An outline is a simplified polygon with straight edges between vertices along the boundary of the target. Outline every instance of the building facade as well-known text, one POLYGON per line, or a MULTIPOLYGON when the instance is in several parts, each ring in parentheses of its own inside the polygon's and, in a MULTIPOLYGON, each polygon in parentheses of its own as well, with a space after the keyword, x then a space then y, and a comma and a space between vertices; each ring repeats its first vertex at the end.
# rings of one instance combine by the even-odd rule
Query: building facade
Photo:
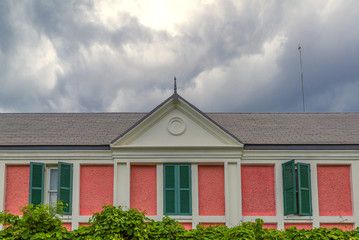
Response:
POLYGON ((88 222, 90 216, 105 204, 145 210, 148 217, 160 221, 166 214, 178 220, 187 228, 193 228, 198 224, 208 225, 219 224, 233 226, 262 217, 265 227, 280 229, 292 226, 300 228, 337 227, 350 230, 359 225, 359 114, 353 113, 292 114, 278 113, 259 114, 241 113, 204 113, 175 93, 149 113, 17 114, 0 114, 0 210, 6 210, 19 215, 21 207, 33 203, 53 203, 61 199, 65 204, 64 225, 70 230, 88 222))

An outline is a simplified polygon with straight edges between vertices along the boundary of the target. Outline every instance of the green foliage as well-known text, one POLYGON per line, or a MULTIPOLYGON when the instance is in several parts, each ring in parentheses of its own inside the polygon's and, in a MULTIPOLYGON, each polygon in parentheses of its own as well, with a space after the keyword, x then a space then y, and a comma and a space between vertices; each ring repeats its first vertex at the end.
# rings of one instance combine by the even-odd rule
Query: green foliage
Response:
POLYGON ((51 207, 47 205, 39 205, 35 207, 32 205, 22 208, 22 217, 5 212, 0 212, 0 224, 5 225, 4 229, 0 233, 0 239, 73 239, 94 240, 107 239, 116 240, 133 239, 137 240, 154 239, 189 239, 200 240, 222 239, 226 240, 239 239, 279 240, 296 239, 339 239, 359 239, 359 228, 351 231, 344 231, 337 229, 316 228, 312 230, 297 229, 294 227, 288 228, 284 231, 271 229, 263 229, 263 220, 257 218, 256 222, 246 222, 231 228, 222 225, 205 227, 199 224, 195 229, 187 230, 177 221, 166 216, 160 221, 155 221, 145 217, 145 212, 140 212, 134 209, 125 210, 120 207, 108 206, 104 206, 102 211, 93 215, 89 221, 89 226, 81 226, 77 229, 72 231, 68 231, 64 228, 57 212, 61 212, 62 207, 61 203, 56 207, 51 207))
POLYGON ((0 238, 3 239, 70 239, 70 235, 67 231, 62 225, 62 221, 57 214, 62 212, 62 203, 57 203, 59 204, 55 207, 40 204, 35 207, 31 204, 21 209, 22 216, 14 215, 6 211, 0 213, 0 224, 5 225, 4 230, 0 231, 0 238))

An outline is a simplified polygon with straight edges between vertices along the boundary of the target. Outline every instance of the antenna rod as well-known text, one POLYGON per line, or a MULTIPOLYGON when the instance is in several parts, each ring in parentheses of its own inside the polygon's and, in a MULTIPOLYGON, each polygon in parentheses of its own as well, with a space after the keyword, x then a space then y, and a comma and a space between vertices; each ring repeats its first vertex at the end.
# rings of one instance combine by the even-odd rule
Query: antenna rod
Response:
POLYGON ((301 75, 302 91, 302 98, 303 108, 303 112, 305 112, 305 104, 304 89, 303 73, 302 66, 302 59, 301 48, 300 44, 298 44, 298 48, 300 55, 300 63, 301 75))
POLYGON ((174 93, 177 94, 177 88, 176 81, 176 77, 174 77, 174 93))

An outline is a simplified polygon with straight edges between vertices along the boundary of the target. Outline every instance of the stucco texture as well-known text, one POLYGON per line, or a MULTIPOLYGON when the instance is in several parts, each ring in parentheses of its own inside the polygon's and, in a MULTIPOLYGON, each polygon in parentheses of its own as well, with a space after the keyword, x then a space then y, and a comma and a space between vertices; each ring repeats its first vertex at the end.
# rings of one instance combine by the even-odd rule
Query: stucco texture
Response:
POLYGON ((343 230, 344 231, 349 231, 353 230, 353 223, 322 223, 321 222, 320 227, 327 228, 338 228, 343 230))
POLYGON ((183 225, 186 230, 188 230, 192 229, 192 223, 190 222, 182 222, 181 225, 183 225))
POLYGON ((72 229, 72 223, 63 223, 62 226, 64 227, 69 231, 73 230, 72 229))
POLYGON ((198 168, 198 183, 199 211, 199 215, 204 216, 218 216, 225 215, 225 204, 224 181, 224 166, 217 166, 213 165, 209 166, 199 165, 198 168))
POLYGON ((80 215, 91 215, 95 212, 98 212, 102 210, 102 206, 106 204, 108 205, 113 204, 113 181, 114 173, 113 165, 81 165, 80 168, 80 215))
POLYGON ((131 173, 130 182, 130 204, 131 208, 135 208, 141 211, 146 211, 146 215, 157 215, 157 208, 156 173, 156 165, 146 165, 142 166, 136 165, 131 165, 130 175, 131 173))
POLYGON ((350 166, 348 165, 333 166, 323 165, 318 165, 317 169, 318 183, 319 207, 319 216, 352 216, 351 190, 350 175, 350 166))
POLYGON ((276 212, 275 205, 275 197, 274 174, 274 166, 263 166, 245 165, 241 165, 242 197, 242 212, 244 216, 275 216, 276 212))
POLYGON ((22 166, 16 165, 17 166, 11 165, 6 165, 6 188, 5 209, 10 211, 10 213, 19 215, 21 213, 20 209, 25 206, 29 205, 29 181, 30 169, 29 165, 20 165, 22 166))
POLYGON ((298 229, 312 229, 312 223, 285 223, 284 226, 285 230, 287 228, 293 227, 296 227, 298 229))
POLYGON ((277 229, 277 224, 275 223, 263 223, 263 228, 268 229, 277 229))
POLYGON ((201 225, 205 227, 212 226, 212 227, 221 225, 225 226, 225 223, 200 223, 201 225))

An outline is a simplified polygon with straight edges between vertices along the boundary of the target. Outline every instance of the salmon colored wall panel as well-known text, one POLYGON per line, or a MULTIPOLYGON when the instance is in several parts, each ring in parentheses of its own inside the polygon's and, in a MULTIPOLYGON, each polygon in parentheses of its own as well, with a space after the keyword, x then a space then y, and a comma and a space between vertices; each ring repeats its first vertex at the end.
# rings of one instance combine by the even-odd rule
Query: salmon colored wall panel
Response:
POLYGON ((192 229, 192 223, 186 223, 188 222, 184 223, 181 223, 184 227, 187 231, 188 230, 192 229))
POLYGON ((244 216, 275 216, 276 212, 275 205, 275 197, 274 174, 274 166, 264 166, 242 165, 241 168, 242 194, 242 211, 244 216))
POLYGON ((285 230, 287 228, 293 227, 296 227, 298 229, 312 229, 312 223, 285 223, 284 226, 285 230))
POLYGON ((78 226, 90 226, 90 224, 83 222, 78 224, 80 225, 78 226))
POLYGON ((325 228, 338 228, 343 230, 344 231, 349 231, 353 230, 353 223, 322 223, 321 222, 320 227, 325 228))
POLYGON ((277 224, 275 223, 264 223, 263 225, 263 229, 277 229, 277 224))
POLYGON ((15 214, 21 214, 20 209, 25 206, 29 205, 29 181, 30 169, 29 165, 23 166, 6 165, 6 192, 5 205, 5 209, 9 210, 10 213, 15 214))
POLYGON ((108 205, 113 204, 113 170, 114 172, 113 166, 105 165, 81 165, 80 168, 80 215, 91 215, 95 212, 98 212, 102 210, 102 206, 106 204, 108 205))
POLYGON ((352 216, 351 190, 350 175, 350 166, 347 165, 343 166, 334 166, 318 165, 317 170, 318 182, 319 212, 320 216, 352 216))
POLYGON ((72 224, 70 223, 63 223, 62 226, 64 227, 69 231, 73 230, 72 229, 72 224))
POLYGON ((199 203, 199 215, 204 216, 218 216, 225 215, 225 204, 224 181, 224 166, 206 166, 198 165, 198 185, 199 193, 198 191, 199 203))
POLYGON ((156 165, 150 166, 144 166, 132 165, 130 172, 131 175, 130 180, 130 198, 131 196, 130 204, 131 208, 135 208, 141 210, 141 211, 145 210, 147 215, 157 215, 157 193, 156 188, 157 184, 156 177, 156 165))
POLYGON ((212 226, 214 226, 212 227, 221 225, 225 226, 225 223, 199 223, 205 227, 212 226))

